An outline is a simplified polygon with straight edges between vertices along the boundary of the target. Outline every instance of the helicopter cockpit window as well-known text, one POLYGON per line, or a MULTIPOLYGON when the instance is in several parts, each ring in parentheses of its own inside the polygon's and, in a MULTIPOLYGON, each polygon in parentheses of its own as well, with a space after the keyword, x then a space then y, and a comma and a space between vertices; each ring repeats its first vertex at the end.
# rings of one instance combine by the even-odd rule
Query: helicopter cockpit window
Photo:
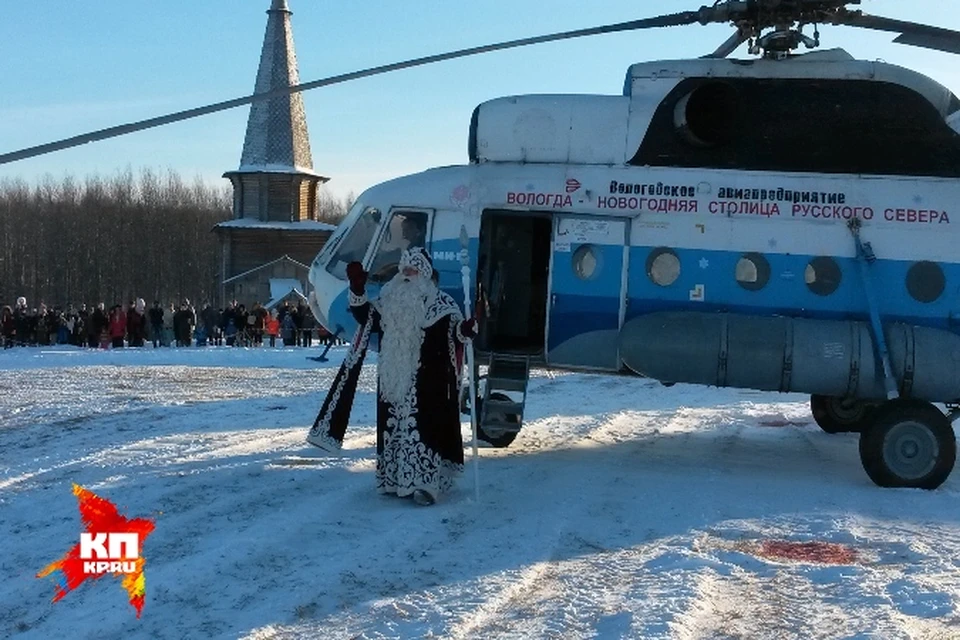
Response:
POLYGON ((764 256, 758 253, 747 253, 740 258, 735 269, 735 276, 738 283, 745 289, 752 291, 757 291, 763 288, 769 280, 770 274, 770 267, 768 262, 764 256))
POLYGON ((382 219, 382 214, 378 209, 370 207, 366 209, 347 232, 343 240, 337 248, 336 252, 327 265, 327 271, 342 280, 346 280, 346 265, 353 261, 362 261, 382 219))
POLYGON ((320 251, 315 258, 314 264, 318 265, 326 263, 328 258, 339 246, 345 235, 361 215, 366 206, 361 201, 357 200, 353 204, 341 222, 327 240, 320 251))
POLYGON ((668 286, 674 283, 678 279, 680 272, 680 262, 679 258, 674 251, 668 248, 663 247, 653 250, 648 257, 646 265, 648 277, 656 284, 660 286, 668 286))
POLYGON ((371 280, 375 282, 385 282, 393 277, 398 271, 399 260, 402 252, 412 246, 426 247, 427 216, 426 212, 412 211, 399 211, 394 213, 383 235, 374 260, 370 270, 371 280))
POLYGON ((821 296, 827 296, 836 291, 840 284, 842 277, 842 273, 838 264, 832 257, 820 256, 812 259, 808 264, 805 270, 805 281, 811 292, 821 296))

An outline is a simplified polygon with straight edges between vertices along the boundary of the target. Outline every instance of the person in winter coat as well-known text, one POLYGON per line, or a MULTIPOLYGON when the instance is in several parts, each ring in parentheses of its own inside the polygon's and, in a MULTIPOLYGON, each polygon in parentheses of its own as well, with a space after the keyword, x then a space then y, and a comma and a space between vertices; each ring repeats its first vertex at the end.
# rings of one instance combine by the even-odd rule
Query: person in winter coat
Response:
POLYGON ((212 307, 209 302, 206 302, 200 315, 202 324, 204 326, 206 334, 206 343, 215 345, 217 341, 219 333, 219 319, 217 310, 212 307))
POLYGON ((11 307, 6 304, 0 313, 0 328, 4 341, 4 349, 13 348, 16 337, 16 325, 11 307))
POLYGON ((239 304, 235 309, 234 317, 237 330, 235 341, 236 346, 249 346, 250 332, 248 328, 248 316, 245 305, 239 304))
POLYGON ((235 317, 236 311, 236 301, 228 301, 226 308, 222 310, 219 320, 221 332, 225 340, 226 346, 233 346, 236 333, 236 321, 235 317), (234 330, 229 337, 227 334, 227 329, 229 324, 233 324, 234 330))
POLYGON ((87 306, 84 302, 80 307, 77 313, 77 320, 75 324, 72 338, 72 342, 75 346, 82 347, 86 343, 87 329, 90 315, 87 309, 87 306))
POLYGON ((261 346, 267 318, 269 314, 265 308, 258 302, 256 302, 250 314, 253 318, 252 332, 253 342, 254 346, 261 346))
POLYGON ((61 313, 59 317, 57 339, 57 344, 68 344, 76 323, 76 313, 72 303, 68 304, 67 311, 61 313))
POLYGON ((17 300, 16 304, 13 310, 13 315, 16 331, 16 340, 21 346, 26 345, 29 341, 30 328, 29 311, 27 307, 27 302, 25 298, 21 296, 17 300))
POLYGON ((194 315, 190 310, 188 305, 185 301, 181 306, 180 310, 175 313, 173 319, 175 336, 178 347, 182 346, 187 347, 191 346, 194 323, 194 315))
POLYGON ((213 332, 213 340, 215 346, 223 346, 223 340, 224 309, 217 309, 214 315, 215 317, 215 324, 213 332))
POLYGON ((109 323, 109 333, 112 343, 112 348, 124 348, 124 338, 126 334, 127 324, 127 318, 120 305, 116 305, 111 309, 109 323))
POLYGON ((104 337, 110 337, 107 330, 109 323, 109 319, 105 311, 105 306, 103 302, 100 302, 91 314, 88 329, 88 343, 91 348, 96 348, 98 345, 103 346, 104 337))
POLYGON ((292 313, 288 312, 281 322, 281 332, 283 339, 284 346, 292 346, 296 345, 296 333, 297 329, 295 320, 292 313))
POLYGON ((164 312, 159 300, 155 300, 153 307, 148 312, 153 347, 156 348, 163 344, 164 312))
POLYGON ((32 341, 39 345, 44 346, 49 345, 48 318, 48 312, 45 304, 41 303, 39 310, 32 310, 33 320, 33 330, 32 332, 35 337, 32 341))
POLYGON ((312 312, 308 306, 301 304, 298 313, 300 318, 302 343, 304 347, 311 347, 314 332, 317 324, 312 312))
POLYGON ((417 505, 433 505, 440 496, 453 489, 463 470, 464 456, 459 404, 461 383, 459 368, 465 345, 476 336, 476 318, 464 319, 455 300, 434 284, 432 259, 424 249, 416 247, 402 252, 397 275, 381 288, 378 297, 370 301, 365 293, 368 274, 358 261, 347 264, 349 310, 360 327, 306 440, 327 451, 337 452, 341 449, 370 335, 378 335, 380 348, 377 357, 377 447, 375 479, 378 493, 412 497, 417 505))
POLYGON ((127 312, 127 328, 129 345, 132 347, 140 347, 144 346, 145 335, 146 331, 145 326, 145 301, 141 298, 134 303, 131 303, 127 312))
POLYGON ((226 326, 224 330, 224 334, 226 346, 235 346, 236 342, 236 337, 238 332, 234 314, 230 314, 227 318, 226 322, 226 326))
POLYGON ((165 310, 163 318, 164 325, 163 336, 163 346, 169 346, 174 344, 175 337, 174 324, 174 318, 176 314, 175 304, 171 303, 165 310))
POLYGON ((275 308, 267 317, 265 323, 265 331, 269 338, 269 343, 270 347, 275 347, 275 341, 280 332, 280 323, 278 317, 278 312, 275 308))

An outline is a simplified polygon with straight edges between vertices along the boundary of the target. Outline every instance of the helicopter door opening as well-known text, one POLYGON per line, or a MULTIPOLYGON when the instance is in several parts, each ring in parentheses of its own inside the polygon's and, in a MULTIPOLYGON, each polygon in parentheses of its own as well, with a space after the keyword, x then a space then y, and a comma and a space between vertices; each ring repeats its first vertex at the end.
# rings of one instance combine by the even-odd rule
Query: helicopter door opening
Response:
POLYGON ((552 222, 549 214, 485 211, 482 218, 479 242, 478 287, 478 309, 480 313, 480 330, 477 347, 483 351, 529 355, 542 354, 545 341, 546 307, 552 222))
POLYGON ((628 251, 628 221, 621 219, 590 217, 557 216, 555 220, 546 360, 548 364, 582 368, 615 371, 620 369, 618 338, 625 310, 628 251))

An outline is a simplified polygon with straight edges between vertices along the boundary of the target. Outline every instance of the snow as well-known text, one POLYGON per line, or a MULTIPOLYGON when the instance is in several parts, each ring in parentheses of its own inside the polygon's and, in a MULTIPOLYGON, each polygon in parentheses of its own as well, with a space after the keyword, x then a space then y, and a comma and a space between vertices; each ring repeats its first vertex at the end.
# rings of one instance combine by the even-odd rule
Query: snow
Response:
POLYGON ((303 285, 298 279, 272 278, 269 282, 271 297, 270 301, 266 303, 265 308, 269 310, 272 309, 280 303, 282 299, 292 294, 304 301, 308 300, 301 292, 303 285))
MULTIPOLYGON (((826 435, 812 421, 805 396, 677 385, 668 388, 646 379, 534 371, 524 429, 509 449, 480 449, 480 502, 474 501, 472 461, 455 492, 428 508, 374 492, 374 363, 366 364, 343 453, 330 456, 303 441, 345 351, 331 348, 327 364, 309 360, 320 348, 209 348, 98 350, 37 347, 0 352, 0 540, 0 636, 15 638, 605 638, 960 638, 960 482, 956 473, 937 491, 877 488, 860 467, 856 434, 826 435), (155 518, 156 530, 145 542, 146 605, 139 621, 117 579, 109 576, 81 586, 53 604, 55 580, 35 575, 79 540, 80 523, 71 483, 77 483, 115 502, 126 516, 155 518), (769 557, 769 540, 838 545, 843 552, 828 563, 769 557)), ((469 419, 461 427, 469 444, 469 419)))
POLYGON ((258 219, 250 218, 239 218, 225 221, 218 223, 215 227, 222 228, 270 229, 286 230, 331 231, 336 230, 336 225, 313 220, 304 220, 292 222, 280 221, 262 221, 258 219))
POLYGON ((295 291, 302 296, 299 289, 303 288, 302 282, 294 278, 272 278, 269 282, 271 294, 271 298, 275 300, 283 297, 295 291))
POLYGON ((310 167, 298 166, 293 166, 286 164, 251 164, 241 165, 236 171, 227 173, 289 173, 294 172, 321 178, 325 182, 329 179, 323 176, 310 167))

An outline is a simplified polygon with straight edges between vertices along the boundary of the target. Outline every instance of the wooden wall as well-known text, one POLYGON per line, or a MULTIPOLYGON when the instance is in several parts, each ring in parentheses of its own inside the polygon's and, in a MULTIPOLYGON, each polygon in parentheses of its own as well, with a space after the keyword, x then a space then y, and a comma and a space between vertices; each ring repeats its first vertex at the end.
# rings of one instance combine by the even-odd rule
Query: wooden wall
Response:
POLYGON ((299 210, 297 220, 301 221, 306 220, 311 220, 316 218, 316 195, 318 183, 316 180, 302 180, 299 186, 299 210))
POLYGON ((271 278, 298 279, 301 283, 300 292, 307 296, 309 288, 306 270, 288 261, 282 261, 260 270, 230 283, 226 287, 226 300, 236 300, 250 309, 256 301, 264 305, 270 301, 271 297, 269 282, 271 278))
POLYGON ((234 217, 256 220, 290 222, 316 219, 318 179, 298 175, 280 174, 242 174, 231 176, 237 198, 234 206, 240 209, 239 214, 234 217))
POLYGON ((331 231, 291 232, 269 229, 225 229, 220 233, 229 234, 230 250, 230 262, 227 266, 228 272, 225 279, 250 270, 286 255, 297 261, 310 266, 330 235, 331 231))

